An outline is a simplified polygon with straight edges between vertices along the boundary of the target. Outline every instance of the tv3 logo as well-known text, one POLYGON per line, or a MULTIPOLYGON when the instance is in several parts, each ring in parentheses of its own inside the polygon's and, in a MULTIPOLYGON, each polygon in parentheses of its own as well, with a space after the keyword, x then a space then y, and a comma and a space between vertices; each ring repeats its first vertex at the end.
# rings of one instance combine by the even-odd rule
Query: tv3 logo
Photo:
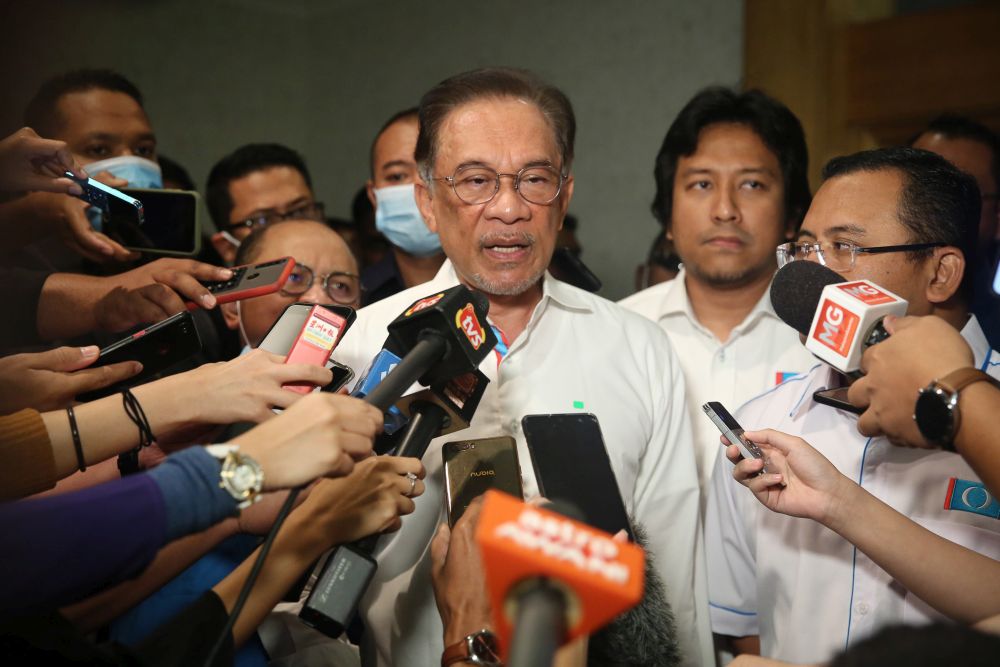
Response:
POLYGON ((855 314, 846 310, 831 300, 826 299, 822 306, 820 318, 813 332, 813 338, 841 356, 846 356, 861 319, 855 314))
POLYGON ((837 286, 841 290, 850 296, 868 305, 877 305, 897 301, 894 297, 880 290, 866 281, 859 281, 842 284, 837 286))
POLYGON ((472 304, 468 303, 465 307, 456 314, 456 324, 462 331, 467 338, 474 349, 477 350, 485 340, 485 333, 477 318, 472 304))

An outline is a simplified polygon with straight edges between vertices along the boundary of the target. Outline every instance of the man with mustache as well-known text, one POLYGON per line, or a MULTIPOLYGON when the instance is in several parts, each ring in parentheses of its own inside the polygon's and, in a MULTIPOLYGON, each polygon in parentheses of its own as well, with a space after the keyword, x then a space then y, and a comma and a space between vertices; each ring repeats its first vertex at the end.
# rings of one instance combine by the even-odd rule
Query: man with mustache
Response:
MULTIPOLYGON (((443 600, 475 600, 477 604, 436 609, 428 545, 445 515, 441 446, 446 440, 509 436, 516 440, 526 498, 538 496, 538 485, 520 425, 526 414, 593 413, 598 417, 625 508, 650 532, 649 549, 664 583, 677 625, 677 638, 686 665, 701 665, 711 660, 711 639, 705 623, 708 607, 695 586, 698 528, 698 485, 681 372, 666 336, 656 325, 604 299, 556 280, 546 272, 574 187, 572 168, 575 119, 568 98, 559 90, 523 70, 492 68, 461 73, 436 85, 421 99, 415 159, 422 179, 415 186, 416 201, 430 230, 438 234, 447 259, 435 278, 362 309, 333 358, 359 370, 377 353, 389 322, 413 302, 462 282, 489 298, 489 321, 500 342, 479 368, 491 379, 469 430, 432 440, 424 458, 427 491, 396 537, 378 553, 379 567, 362 606, 366 635, 361 649, 367 665, 438 665, 447 646, 451 657, 464 648, 466 639, 493 628, 486 594, 463 576, 448 580, 443 600)), ((567 474, 585 461, 567 461, 567 474)))
POLYGON ((668 333, 684 373, 701 485, 706 489, 719 449, 719 434, 700 408, 707 401, 720 401, 731 411, 791 376, 808 370, 817 362, 798 342, 797 333, 776 316, 769 300, 769 285, 776 270, 775 247, 793 237, 810 203, 805 139, 799 121, 786 106, 756 90, 742 93, 716 87, 703 90, 692 98, 671 125, 656 159, 655 175, 657 190, 651 209, 680 258, 683 267, 675 279, 653 286, 621 301, 621 305, 655 321, 668 333))

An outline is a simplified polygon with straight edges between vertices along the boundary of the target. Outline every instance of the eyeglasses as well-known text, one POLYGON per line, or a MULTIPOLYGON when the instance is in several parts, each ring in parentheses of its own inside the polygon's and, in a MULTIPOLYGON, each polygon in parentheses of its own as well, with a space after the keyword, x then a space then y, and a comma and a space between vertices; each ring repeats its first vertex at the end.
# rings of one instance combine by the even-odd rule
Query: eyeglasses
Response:
POLYGON ((862 247, 849 242, 811 243, 786 242, 777 246, 776 252, 777 262, 779 268, 793 261, 807 259, 811 254, 815 253, 819 263, 835 271, 847 271, 854 267, 857 253, 875 254, 910 251, 916 251, 945 246, 943 242, 906 244, 872 247, 862 247))
POLYGON ((282 213, 274 210, 264 211, 242 221, 230 223, 229 228, 245 228, 256 229, 280 221, 294 219, 314 220, 321 222, 325 221, 324 205, 320 202, 309 202, 295 208, 282 213))
POLYGON ((554 167, 546 165, 536 165, 523 167, 516 174, 506 173, 499 173, 491 168, 479 166, 468 166, 458 168, 453 176, 432 179, 445 181, 449 183, 460 200, 467 204, 474 205, 483 204, 492 200, 500 190, 500 177, 509 177, 513 179, 514 188, 522 198, 530 203, 546 205, 557 199, 566 176, 554 167))
MULTIPOLYGON (((346 272, 333 272, 319 277, 322 281, 322 287, 324 291, 334 302, 345 305, 350 305, 357 302, 360 292, 359 275, 346 272)), ((297 262, 280 292, 286 296, 299 296, 309 291, 317 277, 312 269, 306 265, 297 262)))

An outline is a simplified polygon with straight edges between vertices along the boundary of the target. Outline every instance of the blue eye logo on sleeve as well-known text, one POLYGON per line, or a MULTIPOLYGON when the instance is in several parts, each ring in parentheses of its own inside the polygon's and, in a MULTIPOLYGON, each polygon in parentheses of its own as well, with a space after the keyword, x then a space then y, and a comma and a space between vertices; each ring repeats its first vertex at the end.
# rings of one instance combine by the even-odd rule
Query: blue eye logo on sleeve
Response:
POLYGON ((968 512, 1000 520, 1000 500, 993 496, 983 483, 955 478, 950 478, 944 505, 944 510, 955 510, 968 512))

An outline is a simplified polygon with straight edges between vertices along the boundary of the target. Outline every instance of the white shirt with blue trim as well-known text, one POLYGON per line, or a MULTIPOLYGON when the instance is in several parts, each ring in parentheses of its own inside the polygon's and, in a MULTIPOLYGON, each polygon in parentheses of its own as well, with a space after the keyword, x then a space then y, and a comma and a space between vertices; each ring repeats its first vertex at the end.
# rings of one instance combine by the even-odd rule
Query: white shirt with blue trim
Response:
MULTIPOLYGON (((442 627, 431 587, 429 543, 446 512, 441 447, 444 441, 508 435, 516 439, 526 499, 537 495, 537 485, 520 422, 526 414, 585 412, 596 414, 626 508, 648 531, 650 548, 674 614, 685 665, 709 664, 713 658, 706 597, 695 595, 696 570, 703 577, 704 567, 694 546, 700 541, 699 486, 684 393, 684 379, 666 334, 653 323, 609 301, 556 280, 545 273, 542 296, 522 334, 510 344, 504 357, 491 353, 479 367, 491 379, 469 429, 433 440, 422 459, 427 472, 425 493, 415 501, 416 508, 378 554, 379 567, 361 609, 367 627, 365 651, 379 665, 438 665, 443 651, 442 627)), ((433 280, 363 308, 332 357, 355 369, 363 368, 382 346, 389 323, 414 301, 459 284, 452 264, 447 260, 433 280)), ((566 474, 572 476, 574 461, 566 461, 566 474)))
MULTIPOLYGON (((712 628, 715 633, 735 636, 760 635, 762 655, 797 663, 825 663, 846 647, 893 623, 920 623, 942 618, 851 544, 817 522, 770 512, 731 476, 733 465, 724 457, 718 457, 707 504, 705 535, 712 628)), ((868 438, 857 432, 857 416, 812 401, 813 392, 831 385, 835 376, 828 366, 820 365, 746 404, 736 416, 746 429, 771 428, 804 438, 845 474, 882 501, 938 535, 995 559, 1000 559, 1000 518, 991 515, 991 504, 981 502, 982 482, 959 455, 943 451, 905 448, 892 445, 884 437, 868 438)), ((1000 379, 1000 355, 990 348, 974 316, 960 332, 974 351, 976 366, 1000 379)))

